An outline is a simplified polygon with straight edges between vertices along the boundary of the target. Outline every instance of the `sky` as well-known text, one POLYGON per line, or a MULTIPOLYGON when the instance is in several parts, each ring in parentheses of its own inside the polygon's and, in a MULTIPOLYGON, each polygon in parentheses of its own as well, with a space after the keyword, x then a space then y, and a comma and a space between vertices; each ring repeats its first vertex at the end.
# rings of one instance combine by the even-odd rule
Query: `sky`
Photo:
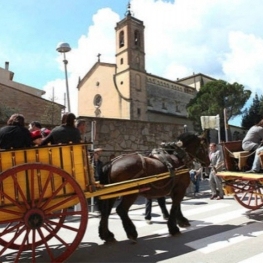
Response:
MULTIPOLYGON (((200 73, 232 83, 237 82, 252 91, 252 95, 246 107, 250 104, 256 93, 262 96, 263 70, 263 21, 262 16, 263 0, 130 0, 131 10, 134 17, 143 21, 145 26, 146 72, 172 80, 200 73)), ((47 91, 43 98, 52 99, 53 91, 55 101, 64 105, 66 92, 65 73, 62 54, 56 51, 57 45, 62 42, 69 43, 72 49, 66 55, 71 111, 77 115, 77 83, 97 61, 97 53, 101 54, 101 62, 115 63, 115 29, 116 23, 124 18, 129 0, 4 0, 0 0, 0 67, 5 68, 5 62, 9 61, 9 70, 15 73, 13 80, 26 85, 47 91)), ((239 126, 241 122, 241 117, 229 121, 230 124, 239 126)))

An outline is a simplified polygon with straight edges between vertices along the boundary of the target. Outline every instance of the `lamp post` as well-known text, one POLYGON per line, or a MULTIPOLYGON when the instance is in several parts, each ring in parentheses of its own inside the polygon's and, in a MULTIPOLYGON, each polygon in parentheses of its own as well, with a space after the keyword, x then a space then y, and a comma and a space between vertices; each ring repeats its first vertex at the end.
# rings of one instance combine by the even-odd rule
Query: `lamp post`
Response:
POLYGON ((65 53, 69 52, 71 49, 70 45, 67 43, 59 43, 57 46, 56 50, 61 53, 63 53, 64 58, 63 63, 64 61, 65 75, 66 86, 67 100, 68 112, 71 112, 70 106, 69 91, 68 81, 67 68, 68 60, 67 62, 65 53))
POLYGON ((188 128, 186 124, 184 126, 184 132, 186 133, 188 130, 188 128))

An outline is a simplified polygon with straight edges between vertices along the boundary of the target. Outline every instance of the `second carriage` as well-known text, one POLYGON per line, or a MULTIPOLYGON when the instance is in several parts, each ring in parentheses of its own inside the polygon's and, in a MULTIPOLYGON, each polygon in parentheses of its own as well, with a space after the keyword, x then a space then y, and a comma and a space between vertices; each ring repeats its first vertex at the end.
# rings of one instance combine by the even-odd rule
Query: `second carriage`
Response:
MULTIPOLYGON (((217 172, 217 175, 223 179, 224 183, 224 190, 226 195, 232 195, 236 201, 244 207, 248 209, 256 210, 263 206, 263 173, 250 173, 246 171, 251 169, 247 164, 247 159, 253 154, 247 151, 243 151, 242 146, 242 141, 231 141, 221 143, 224 156, 225 165, 226 171, 217 172)), ((263 169, 263 155, 260 155, 261 163, 263 169)))

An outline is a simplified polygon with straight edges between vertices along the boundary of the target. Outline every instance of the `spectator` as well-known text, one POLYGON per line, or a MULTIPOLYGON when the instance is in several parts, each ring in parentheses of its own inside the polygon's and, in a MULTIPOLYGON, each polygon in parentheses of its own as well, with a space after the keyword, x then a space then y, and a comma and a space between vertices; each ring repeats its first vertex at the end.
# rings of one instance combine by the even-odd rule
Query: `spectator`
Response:
POLYGON ((75 127, 74 122, 76 118, 74 114, 72 113, 67 113, 63 115, 62 119, 62 123, 61 125, 54 128, 46 138, 42 141, 41 145, 45 145, 49 143, 53 144, 64 143, 79 143, 81 142, 81 138, 79 130, 75 127))
POLYGON ((41 130, 42 126, 40 123, 41 122, 36 121, 32 121, 29 125, 29 130, 30 132, 38 130, 41 130))
POLYGON ((100 181, 102 180, 103 182, 103 177, 102 179, 103 174, 102 171, 103 163, 100 159, 101 154, 103 150, 102 148, 96 148, 95 150, 94 148, 93 158, 92 163, 93 161, 94 172, 94 176, 96 181, 100 181))
MULTIPOLYGON (((37 121, 32 121, 29 125, 29 130, 31 133, 36 131, 40 131, 42 136, 42 138, 45 138, 48 134, 49 136, 50 131, 49 129, 42 127, 41 123, 37 121)), ((34 133, 30 136, 35 137, 36 135, 34 133)), ((36 134, 38 134, 37 132, 36 134)))
POLYGON ((222 179, 216 175, 217 172, 222 170, 224 166, 222 151, 218 149, 216 144, 214 143, 210 143, 210 151, 209 155, 210 161, 210 166, 211 170, 209 176, 209 181, 212 194, 210 199, 215 199, 219 200, 224 198, 224 193, 222 185, 222 179))
POLYGON ((191 169, 189 173, 190 173, 190 177, 192 182, 194 186, 194 197, 198 192, 199 194, 199 189, 201 178, 202 171, 202 167, 200 163, 194 162, 193 161, 194 167, 194 169, 191 169))
POLYGON ((20 148, 28 147, 32 146, 32 142, 29 130, 25 127, 24 116, 21 114, 13 114, 9 119, 7 122, 7 126, 0 128, 0 147, 1 149, 20 148))
POLYGON ((34 130, 36 131, 31 131, 30 133, 32 141, 32 144, 36 146, 41 144, 43 139, 41 132, 41 130, 34 130))
MULTIPOLYGON (((165 197, 161 197, 156 199, 161 209, 163 215, 163 219, 168 220, 169 218, 169 213, 166 207, 166 201, 165 197)), ((151 224, 151 219, 152 203, 152 199, 146 199, 145 217, 146 222, 149 224, 151 224)))
POLYGON ((75 123, 75 127, 80 131, 81 139, 82 142, 87 142, 85 134, 86 132, 86 121, 83 119, 77 119, 75 123))
POLYGON ((242 146, 243 150, 248 151, 251 153, 247 160, 247 164, 251 169, 246 172, 257 173, 259 172, 261 167, 260 162, 259 153, 263 151, 262 143, 263 137, 263 118, 260 122, 250 128, 242 142, 242 146))

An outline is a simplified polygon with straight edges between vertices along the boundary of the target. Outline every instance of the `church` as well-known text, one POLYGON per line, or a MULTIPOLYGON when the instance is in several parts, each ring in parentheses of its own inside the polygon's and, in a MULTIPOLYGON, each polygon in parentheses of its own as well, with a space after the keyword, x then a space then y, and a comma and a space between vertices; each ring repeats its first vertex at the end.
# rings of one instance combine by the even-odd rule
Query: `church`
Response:
POLYGON ((144 33, 145 27, 143 21, 137 19, 132 14, 129 5, 126 14, 124 18, 116 24, 115 30, 116 46, 116 64, 100 62, 100 55, 98 55, 98 60, 87 73, 78 83, 78 115, 83 116, 107 118, 155 122, 175 123, 182 126, 186 125, 193 131, 192 123, 187 117, 186 105, 196 94, 202 85, 215 79, 200 73, 187 77, 181 79, 171 80, 148 73, 145 67, 145 37, 144 33))

